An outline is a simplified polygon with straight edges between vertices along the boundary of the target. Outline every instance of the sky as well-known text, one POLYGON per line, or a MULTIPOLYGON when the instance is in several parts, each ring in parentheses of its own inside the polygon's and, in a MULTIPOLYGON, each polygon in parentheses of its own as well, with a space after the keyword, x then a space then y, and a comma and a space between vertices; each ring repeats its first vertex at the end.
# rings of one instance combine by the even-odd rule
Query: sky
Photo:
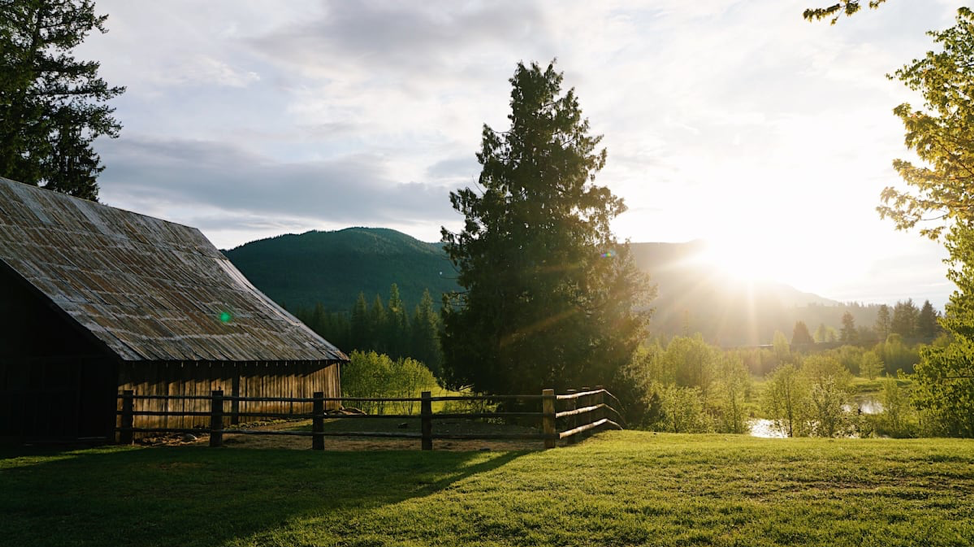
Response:
POLYGON ((609 155, 596 181, 624 199, 629 209, 612 224, 617 236, 634 242, 708 240, 715 266, 740 276, 761 275, 836 300, 883 304, 911 298, 942 306, 954 288, 946 279, 942 245, 899 231, 875 212, 884 186, 904 186, 891 166, 893 158, 913 158, 903 143, 903 127, 891 110, 900 103, 923 104, 919 96, 885 76, 934 47, 926 31, 950 27, 960 3, 946 0, 895 0, 832 25, 803 21, 803 9, 832 3, 824 0, 472 1, 194 1, 100 0, 95 9, 109 15, 106 34, 92 34, 75 52, 78 58, 99 60, 103 78, 128 90, 112 102, 123 128, 119 139, 99 139, 95 145, 106 167, 99 180, 101 202, 200 228, 220 249, 279 234, 366 226, 394 228, 425 241, 438 241, 441 226, 458 231, 463 218, 450 207, 449 191, 477 184, 481 128, 507 129, 511 78, 518 62, 548 64, 553 58, 609 155))

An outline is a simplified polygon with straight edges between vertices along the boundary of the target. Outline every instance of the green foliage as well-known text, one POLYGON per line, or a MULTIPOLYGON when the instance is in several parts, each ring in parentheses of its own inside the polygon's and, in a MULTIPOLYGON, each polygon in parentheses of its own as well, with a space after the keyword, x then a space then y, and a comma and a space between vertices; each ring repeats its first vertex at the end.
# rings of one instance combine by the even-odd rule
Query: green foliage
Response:
POLYGON ((859 331, 856 329, 854 317, 851 313, 847 311, 842 315, 842 326, 838 340, 844 344, 852 344, 859 341, 859 331))
POLYGON ((838 340, 839 336, 835 329, 822 323, 816 330, 813 338, 815 343, 825 343, 827 344, 836 342, 838 340))
POLYGON ((943 31, 932 31, 928 33, 941 48, 938 52, 930 51, 922 58, 913 61, 896 72, 894 76, 912 90, 920 92, 924 100, 924 110, 914 110, 908 102, 900 105, 893 111, 901 120, 906 130, 905 143, 927 166, 914 166, 910 161, 896 160, 893 165, 911 190, 903 191, 888 186, 882 193, 882 205, 877 208, 882 218, 891 218, 899 229, 909 229, 926 220, 943 220, 932 225, 927 224, 920 230, 920 234, 936 239, 951 222, 969 223, 974 217, 974 195, 969 191, 974 184, 974 144, 969 137, 974 131, 974 113, 971 102, 972 74, 970 68, 974 63, 974 12, 965 7, 959 9, 955 26, 943 31))
POLYGON ((915 339, 917 335, 917 328, 919 315, 919 311, 911 299, 904 302, 898 301, 894 307, 890 328, 891 333, 897 334, 907 340, 915 339))
POLYGON ((431 294, 425 290, 421 300, 414 310, 413 318, 410 324, 411 356, 426 364, 437 377, 442 377, 442 363, 443 359, 439 341, 440 323, 440 315, 434 310, 431 294))
POLYGON ((652 429, 673 432, 709 432, 744 433, 748 431, 748 419, 747 402, 750 395, 751 382, 747 367, 737 352, 725 353, 703 341, 700 334, 689 337, 675 337, 664 350, 657 344, 639 349, 631 364, 625 368, 626 379, 642 393, 640 398, 642 414, 634 418, 631 423, 652 429))
POLYGON ((717 350, 705 342, 699 333, 691 337, 676 337, 671 340, 662 356, 662 375, 655 379, 661 382, 672 383, 682 387, 695 387, 703 391, 707 390, 714 376, 717 357, 717 350))
POLYGON ((917 408, 925 412, 931 422, 925 426, 933 434, 962 437, 974 437, 974 344, 969 338, 959 337, 947 347, 928 347, 922 351, 922 361, 916 366, 914 390, 912 394, 913 401, 917 408))
POLYGON ((807 326, 804 321, 797 321, 794 326, 791 344, 797 346, 806 346, 814 344, 815 342, 809 331, 807 326))
POLYGON ((590 136, 573 90, 561 93, 562 75, 553 68, 519 64, 512 79, 510 131, 497 132, 485 125, 478 160, 482 166, 478 189, 465 188, 450 194, 451 204, 466 219, 461 233, 442 231, 446 251, 459 273, 458 282, 464 291, 453 296, 443 310, 444 329, 442 338, 447 376, 453 385, 470 385, 477 391, 495 393, 535 392, 546 387, 562 388, 601 384, 611 388, 644 336, 645 316, 633 310, 653 294, 644 275, 636 269, 626 244, 617 242, 608 223, 626 209, 622 200, 594 182, 595 174, 606 164, 605 150, 596 150, 601 138, 590 136))
POLYGON ((95 179, 104 168, 92 147, 93 140, 102 135, 116 138, 122 126, 111 116, 114 110, 104 103, 124 92, 124 87, 111 87, 98 76, 99 62, 76 60, 71 53, 93 29, 105 33, 106 15, 96 16, 92 0, 6 0, 0 4, 0 175, 90 200, 97 199, 98 187, 95 179))
POLYGON ((774 422, 775 426, 785 432, 788 437, 803 436, 809 432, 808 418, 810 414, 809 390, 807 383, 799 372, 798 368, 791 364, 785 364, 777 369, 768 377, 764 392, 764 397, 762 405, 767 416, 774 422))
POLYGON ((742 360, 734 354, 724 354, 717 359, 709 396, 712 406, 717 431, 722 432, 742 434, 750 430, 746 405, 751 386, 751 381, 749 373, 742 360))
POLYGON ((662 419, 658 424, 663 431, 674 433, 704 433, 713 431, 713 423, 709 416, 704 410, 702 391, 697 387, 687 387, 669 384, 660 386, 654 391, 660 395, 662 419))
POLYGON ((884 367, 887 374, 894 374, 899 370, 903 370, 909 373, 913 372, 915 366, 920 360, 919 350, 906 344, 901 335, 893 333, 889 335, 884 343, 877 345, 874 350, 884 363, 884 367))
POLYGON ((939 324, 939 313, 935 311, 929 300, 926 300, 920 310, 917 318, 916 333, 919 338, 924 341, 929 343, 936 339, 942 333, 942 329, 939 324))
POLYGON ((348 310, 356 306, 356 297, 361 292, 367 295, 366 310, 373 294, 386 294, 391 284, 396 284, 405 308, 410 310, 421 301, 423 293, 428 290, 437 304, 442 294, 458 290, 453 269, 440 244, 422 242, 410 236, 394 230, 377 228, 349 228, 330 232, 313 231, 298 235, 290 234, 252 242, 223 253, 259 289, 277 302, 287 302, 291 308, 310 308, 319 303, 329 310, 348 310))
MULTIPOLYGON (((775 358, 777 359, 779 363, 786 363, 791 361, 792 357, 790 346, 786 337, 783 332, 777 331, 774 334, 772 346, 775 358)), ((807 332, 807 326, 806 328, 806 334, 807 332)))
POLYGON ((850 345, 845 345, 832 349, 825 352, 827 356, 834 359, 840 363, 845 369, 854 374, 860 373, 860 368, 864 353, 865 353, 862 347, 850 345))
POLYGON ((859 371, 862 376, 867 378, 873 380, 880 375, 883 369, 883 362, 874 350, 863 352, 862 358, 860 362, 859 371))
POLYGON ((377 294, 371 309, 367 306, 364 294, 360 293, 355 305, 350 312, 328 312, 320 303, 310 310, 299 308, 295 315, 310 328, 327 340, 346 351, 375 351, 388 354, 393 359, 409 357, 419 360, 437 375, 441 370, 442 356, 439 346, 439 316, 433 308, 431 296, 427 290, 414 311, 412 322, 407 319, 403 303, 398 295, 397 287, 394 283, 390 288, 390 295, 387 305, 377 294))
MULTIPOLYGON (((838 0, 838 2, 830 6, 821 8, 808 8, 803 13, 804 20, 813 21, 817 21, 832 17, 830 24, 834 25, 842 15, 850 16, 860 11, 862 4, 862 0, 838 0)), ((887 0, 868 0, 868 8, 875 9, 887 0)))
POLYGON ((889 307, 883 303, 877 311, 877 316, 875 326, 875 330, 880 339, 885 341, 891 332, 891 320, 889 307))
MULTIPOLYGON (((350 356, 351 361, 342 368, 341 380, 343 395, 347 397, 388 398, 417 397, 421 391, 428 391, 437 387, 436 379, 430 371, 420 363, 412 359, 406 358, 394 360, 383 354, 379 354, 373 351, 367 352, 353 351, 350 356)), ((382 414, 389 408, 399 413, 412 413, 416 406, 411 402, 392 402, 390 407, 385 402, 366 402, 357 403, 363 411, 372 414, 382 414)))
POLYGON ((835 359, 827 355, 810 355, 802 364, 801 373, 807 381, 810 406, 809 418, 812 422, 812 433, 818 436, 831 437, 844 433, 849 425, 846 414, 842 407, 850 400, 851 373, 835 359))
POLYGON ((897 376, 889 376, 884 379, 881 395, 881 401, 884 409, 880 417, 880 426, 877 430, 878 433, 898 438, 915 436, 916 432, 915 412, 910 404, 910 393, 898 384, 897 376))

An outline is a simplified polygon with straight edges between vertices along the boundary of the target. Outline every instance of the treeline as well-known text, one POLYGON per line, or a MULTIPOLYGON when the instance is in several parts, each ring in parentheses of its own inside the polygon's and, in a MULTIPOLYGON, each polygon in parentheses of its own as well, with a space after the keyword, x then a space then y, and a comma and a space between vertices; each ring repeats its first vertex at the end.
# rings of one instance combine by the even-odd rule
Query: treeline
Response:
POLYGON ((891 308, 885 304, 878 306, 873 324, 857 326, 853 314, 847 311, 841 316, 841 328, 838 330, 822 322, 812 334, 804 321, 796 321, 792 334, 791 343, 798 345, 820 343, 837 343, 870 345, 885 340, 892 334, 896 334, 908 343, 930 343, 944 332, 939 323, 940 314, 927 299, 919 309, 910 298, 905 301, 899 301, 891 308))
MULTIPOLYGON (((912 436, 937 433, 934 427, 921 427, 921 415, 911 404, 902 369, 913 366, 919 359, 920 347, 906 345, 898 334, 891 334, 886 341, 869 350, 849 345, 823 350, 794 350, 783 335, 777 338, 773 349, 721 349, 707 343, 699 333, 692 336, 675 337, 664 346, 657 342, 641 348, 625 371, 625 376, 640 396, 634 398, 639 408, 629 416, 641 427, 659 431, 701 433, 706 432, 747 433, 755 419, 762 417, 772 421, 776 430, 787 436, 821 436, 870 435, 912 436), (885 370, 893 370, 881 380, 878 394, 879 412, 872 414, 858 412, 854 375, 875 380, 885 370)), ((925 424, 931 426, 937 421, 930 419, 925 424)))
POLYGON ((443 359, 439 341, 440 319, 428 290, 424 292, 419 304, 409 314, 401 298, 397 285, 392 283, 387 301, 377 294, 369 305, 364 294, 360 292, 353 309, 345 311, 329 311, 320 303, 311 308, 298 308, 295 312, 296 317, 321 336, 344 351, 376 352, 387 356, 394 361, 410 358, 420 362, 430 369, 437 377, 441 376, 443 359))

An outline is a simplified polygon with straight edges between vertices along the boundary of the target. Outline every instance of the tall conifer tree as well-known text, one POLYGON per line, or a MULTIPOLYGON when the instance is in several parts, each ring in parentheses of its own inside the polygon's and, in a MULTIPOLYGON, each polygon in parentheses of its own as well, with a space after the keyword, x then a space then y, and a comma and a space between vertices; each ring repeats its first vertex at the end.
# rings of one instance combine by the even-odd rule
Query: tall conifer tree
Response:
POLYGON ((121 127, 106 102, 122 93, 125 88, 109 86, 98 74, 99 62, 76 60, 72 52, 93 29, 105 33, 106 15, 96 16, 92 0, 1 0, 0 5, 0 176, 93 200, 97 198, 98 188, 96 180, 103 167, 91 144, 100 136, 117 137, 121 127))
POLYGON ((583 116, 573 89, 562 94, 562 76, 551 63, 547 68, 519 64, 512 79, 510 131, 498 132, 485 125, 478 159, 482 167, 478 190, 466 188, 450 194, 452 206, 466 218, 461 232, 442 231, 446 251, 459 271, 458 283, 464 288, 445 308, 443 345, 449 381, 491 393, 535 392, 544 387, 563 387, 612 383, 643 337, 645 317, 634 310, 651 292, 646 278, 636 269, 627 244, 618 242, 609 228, 610 221, 625 210, 624 201, 593 181, 597 172, 605 165, 606 151, 596 149, 602 137, 589 135, 589 123, 583 116))

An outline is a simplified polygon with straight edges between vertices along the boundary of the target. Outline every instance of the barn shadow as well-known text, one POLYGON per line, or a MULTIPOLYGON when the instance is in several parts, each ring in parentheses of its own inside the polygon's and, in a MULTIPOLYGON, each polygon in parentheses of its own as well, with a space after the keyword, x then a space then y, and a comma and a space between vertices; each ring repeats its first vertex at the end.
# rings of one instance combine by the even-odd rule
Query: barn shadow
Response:
POLYGON ((286 450, 214 449, 199 447, 162 447, 131 449, 109 448, 76 451, 30 450, 16 454, 0 448, 0 515, 0 535, 15 544, 32 545, 74 544, 187 545, 220 545, 268 534, 300 519, 331 519, 348 511, 363 512, 440 492, 467 478, 493 471, 530 452, 424 452, 418 451, 322 452, 286 450))

